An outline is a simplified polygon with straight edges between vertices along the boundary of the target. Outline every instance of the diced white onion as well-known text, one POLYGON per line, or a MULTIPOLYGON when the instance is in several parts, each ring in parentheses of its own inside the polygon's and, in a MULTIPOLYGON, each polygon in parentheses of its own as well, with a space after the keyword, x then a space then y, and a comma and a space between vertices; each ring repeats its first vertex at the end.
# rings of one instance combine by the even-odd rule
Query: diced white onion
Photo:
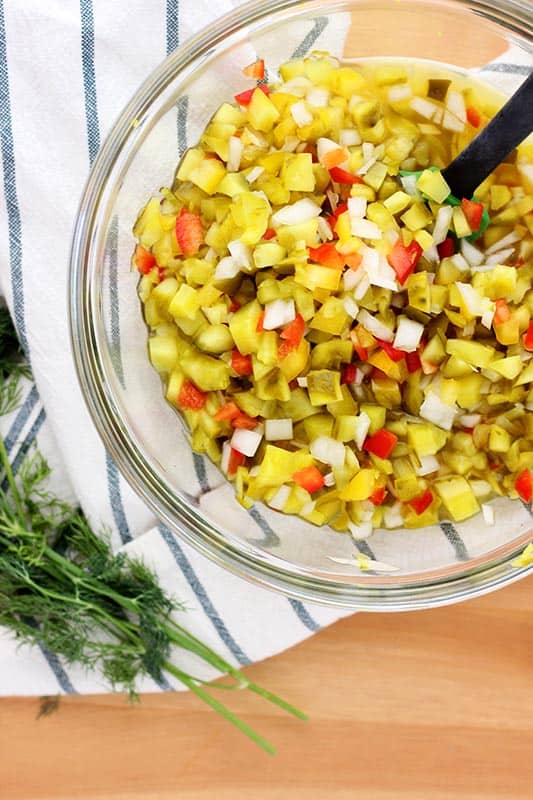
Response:
POLYGON ((508 247, 510 245, 520 240, 520 235, 514 232, 512 232, 501 238, 492 245, 486 249, 485 254, 490 255, 508 247))
POLYGON ((364 197, 349 197, 347 202, 348 210, 349 215, 351 220, 357 218, 362 218, 365 216, 367 209, 367 199, 364 197))
POLYGON ((265 419, 265 438, 267 441, 290 440, 293 438, 293 423, 291 418, 285 418, 281 419, 265 419))
MULTIPOLYGON (((370 286, 369 276, 362 272, 362 276, 357 285, 353 293, 354 299, 357 301, 362 299, 368 290, 370 286)), ((353 273, 356 277, 362 271, 357 271, 353 273)), ((353 269, 348 271, 353 272, 353 269)), ((345 275, 346 278, 346 272, 345 275)))
MULTIPOLYGON (((373 526, 371 522, 367 521, 362 523, 358 525, 352 522, 348 522, 348 526, 350 533, 354 540, 362 540, 366 539, 372 535, 373 531, 373 526)), ((357 563, 354 563, 354 566, 357 566, 357 563)), ((370 564, 370 558, 369 561, 370 564)))
POLYGON ((324 217, 320 216, 318 219, 318 233, 320 238, 322 242, 329 241, 333 239, 333 232, 329 223, 324 217))
POLYGON ((446 239, 453 215, 453 207, 445 205, 438 210, 432 234, 435 246, 441 243, 446 239))
POLYGON ((411 87, 407 84, 399 84, 390 87, 388 91, 388 100, 391 102, 398 102, 412 97, 412 91, 411 87))
POLYGON ((432 119, 439 107, 432 102, 422 97, 415 96, 410 101, 409 106, 420 115, 427 119, 432 119))
POLYGON ((361 143, 361 138, 358 132, 355 128, 350 128, 348 129, 341 129, 339 135, 339 141, 340 145, 345 147, 356 146, 361 143))
POLYGON ((310 445, 310 451, 313 457, 319 461, 330 465, 334 467, 343 467, 345 459, 345 449, 343 443, 338 441, 332 437, 323 435, 316 438, 310 445))
POLYGON ((386 258, 383 254, 379 254, 378 264, 377 269, 367 272, 369 279, 371 285, 385 288, 390 290, 396 292, 398 288, 395 272, 388 262, 386 258))
POLYGON ((388 342, 392 342, 394 338, 394 332, 383 323, 373 316, 366 310, 363 309, 359 313, 357 319, 365 328, 377 338, 388 342))
POLYGON ((329 102, 330 94, 328 90, 322 87, 313 86, 308 90, 306 98, 307 102, 310 106, 319 108, 323 107, 327 107, 329 102))
POLYGON ((397 501, 394 505, 384 508, 383 521, 386 528, 390 529, 400 527, 402 527, 404 523, 402 512, 402 504, 397 501))
POLYGON ((492 254, 485 259, 485 263, 488 265, 503 265, 508 258, 514 253, 514 247, 512 247, 507 249, 498 251, 498 252, 492 254))
POLYGON ((354 440, 358 449, 362 450, 363 445, 366 438, 367 437, 371 422, 370 417, 364 412, 360 412, 356 418, 354 440))
POLYGON ((463 94, 455 90, 450 89, 447 93, 446 98, 446 107, 448 111, 455 115, 456 118, 463 123, 466 123, 467 118, 465 102, 463 94))
POLYGON ((458 410, 457 406, 444 403, 436 393, 430 390, 420 408, 419 415, 423 418, 446 430, 451 430, 458 410))
POLYGON ((416 185, 417 183, 417 179, 416 175, 406 175, 400 177, 401 184, 405 192, 409 195, 413 197, 421 197, 416 185))
MULTIPOLYGON (((333 151, 340 149, 340 144, 326 137, 319 137, 316 144, 317 148, 317 156, 319 161, 323 166, 323 161, 326 154, 333 151)), ((348 156, 348 152, 346 155, 348 156)))
POLYGON ((481 504, 481 508, 484 520, 487 525, 492 526, 495 524, 495 516, 493 507, 488 504, 484 503, 481 504))
POLYGON ((245 177, 248 183, 250 184, 254 183, 257 179, 264 171, 264 167, 258 165, 258 166, 253 167, 245 177))
POLYGON ((249 269, 251 265, 251 252, 249 247, 239 240, 234 240, 228 243, 228 249, 235 262, 239 265, 240 268, 249 269))
POLYGON ((221 280, 230 279, 238 275, 241 270, 241 266, 232 256, 228 256, 221 259, 217 265, 215 271, 215 280, 221 280))
POLYGON ((495 312, 495 306, 492 308, 490 308, 483 312, 481 319, 481 324, 488 329, 491 329, 494 316, 495 312))
POLYGON ((377 156, 374 156, 364 163, 360 169, 355 173, 359 176, 364 176, 377 161, 377 156))
POLYGON ((456 268, 462 272, 465 272, 469 270, 470 266, 466 259, 459 253, 457 253, 450 257, 450 260, 456 268))
POLYGON ((468 428, 472 428, 476 426, 476 425, 480 423, 482 418, 480 414, 465 414, 458 417, 458 422, 464 427, 468 428))
POLYGON ((460 282, 456 282, 456 287, 459 292, 464 303, 469 313, 474 316, 482 316, 485 311, 491 308, 491 302, 488 298, 481 294, 470 284, 460 282))
POLYGON ((343 300, 343 305, 346 312, 352 319, 355 319, 359 311, 359 308, 354 299, 350 296, 346 296, 343 300))
POLYGON ((302 127, 311 124, 313 120, 313 116, 308 110, 304 102, 300 101, 295 103, 290 106, 290 111, 294 121, 298 127, 302 127))
POLYGON ((471 266, 479 266, 484 260, 484 254, 476 247, 469 242, 465 237, 460 240, 460 248, 463 256, 471 266))
POLYGON ((324 476, 324 485, 328 487, 331 487, 335 485, 335 478, 332 472, 330 472, 325 475, 324 476))
POLYGON ((455 115, 448 110, 445 110, 444 112, 442 124, 445 129, 456 132, 461 132, 464 130, 465 124, 458 119, 455 115))
POLYGON ((339 197, 337 193, 330 190, 327 190, 326 194, 331 207, 331 209, 333 213, 335 212, 338 205, 339 197))
POLYGON ((295 96, 304 97, 309 90, 309 89, 313 87, 313 83, 307 78, 303 76, 297 76, 287 81, 283 84, 283 88, 284 92, 295 95, 295 96))
POLYGON ((369 160, 374 154, 375 147, 373 143, 369 142, 362 142, 362 154, 365 161, 369 160))
POLYGON ((307 388, 308 384, 308 380, 305 376, 303 377, 297 377, 296 381, 297 379, 298 386, 303 388, 307 388))
POLYGON ((268 505, 275 510, 282 511, 284 508, 288 500, 291 493, 291 487, 283 484, 278 490, 272 498, 268 501, 268 505))
POLYGON ((250 430, 243 428, 236 428, 230 442, 232 448, 248 457, 254 456, 262 440, 262 434, 254 430, 250 430))
POLYGON ((271 220, 274 227, 281 225, 296 225, 310 220, 320 215, 322 208, 308 198, 302 198, 294 203, 283 207, 273 214, 271 220))
POLYGON ((479 498, 486 497, 492 494, 493 490, 491 485, 488 481, 482 480, 469 480, 470 486, 475 496, 479 498))
POLYGON ((362 277, 367 277, 363 271, 359 269, 355 271, 349 268, 344 271, 343 277, 343 286, 346 291, 350 291, 354 289, 361 281, 362 277))
POLYGON ((243 144, 240 138, 232 136, 229 138, 228 149, 227 172, 235 172, 239 170, 240 163, 243 149, 243 144))
POLYGON ((434 264, 438 263, 440 261, 440 257, 436 245, 431 245, 430 247, 423 251, 424 258, 434 264))
POLYGON ((420 463, 420 467, 416 469, 416 473, 420 476, 424 476, 430 474, 439 470, 440 466, 439 462, 434 455, 429 455, 420 457, 419 456, 420 463))
POLYGON ((203 259, 209 262, 214 262, 216 261, 218 257, 216 251, 211 247, 210 246, 203 259))
POLYGON ((352 235, 361 238, 372 240, 378 240, 382 238, 382 232, 376 223, 366 219, 352 217, 350 218, 351 226, 351 231, 352 235))
POLYGON ((296 318, 294 300, 291 299, 287 300, 277 299, 270 302, 265 305, 265 313, 262 327, 266 330, 272 330, 285 325, 291 322, 296 318))
POLYGON ((405 316, 399 316, 396 334, 393 343, 394 347, 405 352, 415 352, 419 344, 424 331, 424 326, 420 323, 413 320, 405 316))

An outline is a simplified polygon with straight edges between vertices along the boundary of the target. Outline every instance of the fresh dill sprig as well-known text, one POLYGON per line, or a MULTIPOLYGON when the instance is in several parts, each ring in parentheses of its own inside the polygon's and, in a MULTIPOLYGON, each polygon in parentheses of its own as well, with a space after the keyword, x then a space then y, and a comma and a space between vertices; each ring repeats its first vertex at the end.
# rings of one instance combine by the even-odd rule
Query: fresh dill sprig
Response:
POLYGON ((17 406, 20 396, 20 380, 22 376, 29 377, 29 370, 23 359, 23 354, 12 323, 7 307, 0 305, 0 415, 4 415, 10 412, 17 406))
MULTIPOLYGON (((149 676, 160 684, 168 676, 175 678, 270 754, 273 747, 213 695, 212 689, 247 689, 302 720, 306 715, 252 681, 175 621, 173 613, 184 608, 160 587, 156 576, 141 560, 122 553, 114 554, 105 536, 94 532, 80 511, 56 499, 44 487, 50 468, 37 450, 27 453, 15 477, 3 442, 0 436, 0 480, 7 484, 7 490, 0 489, 0 625, 10 628, 21 642, 44 646, 70 663, 98 670, 114 689, 127 691, 132 699, 138 698, 139 678, 149 676), (231 685, 210 685, 180 668, 173 659, 175 647, 187 651, 232 679, 231 685)), ((8 396, 6 386, 13 383, 17 389, 25 368, 17 348, 13 346, 13 332, 0 308, 0 410, 8 396)), ((11 387, 8 398, 16 397, 11 387)))

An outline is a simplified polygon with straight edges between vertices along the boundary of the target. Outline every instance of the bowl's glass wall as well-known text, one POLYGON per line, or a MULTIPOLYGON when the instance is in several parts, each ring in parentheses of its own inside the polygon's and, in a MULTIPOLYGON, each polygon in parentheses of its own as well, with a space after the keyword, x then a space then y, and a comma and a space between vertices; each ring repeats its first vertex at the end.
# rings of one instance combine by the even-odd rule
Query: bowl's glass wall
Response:
POLYGON ((80 376, 91 412, 107 446, 129 481, 167 524, 212 557, 240 573, 301 596, 353 606, 385 608, 449 601, 511 579, 517 573, 508 563, 527 541, 531 526, 530 511, 511 501, 496 500, 497 526, 487 528, 480 519, 415 531, 376 532, 369 541, 354 545, 350 537, 272 512, 259 505, 249 513, 233 500, 233 491, 207 459, 192 455, 185 432, 173 410, 163 401, 161 381, 147 361, 146 332, 136 291, 137 277, 129 268, 133 242, 131 228, 139 210, 149 196, 172 181, 177 160, 187 146, 194 144, 217 105, 243 88, 242 67, 261 55, 273 75, 279 62, 319 48, 345 60, 385 56, 426 58, 480 73, 483 80, 508 93, 518 86, 533 63, 530 21, 522 4, 399 1, 369 2, 272 3, 247 6, 245 23, 234 17, 176 53, 139 92, 119 120, 95 165, 82 206, 73 248, 72 301, 73 340, 80 376), (387 577, 363 574, 331 561, 329 557, 351 558, 356 548, 400 569, 387 577))

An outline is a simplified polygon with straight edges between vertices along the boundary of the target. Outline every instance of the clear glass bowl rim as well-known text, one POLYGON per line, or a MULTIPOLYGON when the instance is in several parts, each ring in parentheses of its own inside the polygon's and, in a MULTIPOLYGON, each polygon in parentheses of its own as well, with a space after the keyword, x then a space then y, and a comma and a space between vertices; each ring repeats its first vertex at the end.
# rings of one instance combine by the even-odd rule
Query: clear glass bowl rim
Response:
MULTIPOLYGON (((68 304, 71 345, 80 386, 90 414, 104 444, 124 477, 164 524, 203 554, 221 566, 244 578, 298 599, 354 610, 381 611, 400 611, 425 608, 454 603, 495 590, 531 574, 533 565, 517 568, 510 565, 531 539, 531 531, 479 558, 445 568, 402 577, 343 575, 343 582, 326 578, 318 572, 298 567, 287 569, 286 563, 266 553, 244 547, 235 537, 231 540, 159 480, 133 442, 105 379, 105 370, 98 348, 98 332, 95 326, 97 303, 92 283, 91 254, 102 199, 106 192, 109 173, 121 154, 131 147, 132 119, 140 119, 163 90, 183 71, 190 71, 208 53, 244 27, 255 27, 279 14, 292 11, 322 14, 358 3, 340 0, 268 0, 255 0, 222 17, 187 41, 161 63, 140 87, 120 115, 95 159, 81 199, 72 238, 68 304)), ((411 0, 422 5, 462 7, 531 40, 533 31, 533 4, 519 0, 432 0, 411 0)))

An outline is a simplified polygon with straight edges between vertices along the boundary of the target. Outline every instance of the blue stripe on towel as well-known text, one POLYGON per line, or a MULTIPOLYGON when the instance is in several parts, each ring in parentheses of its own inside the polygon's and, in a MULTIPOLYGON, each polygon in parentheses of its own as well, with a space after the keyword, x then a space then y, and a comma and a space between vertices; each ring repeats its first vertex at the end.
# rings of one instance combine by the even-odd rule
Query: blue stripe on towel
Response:
MULTIPOLYGON (((24 458, 35 440, 41 427, 45 420, 46 416, 44 409, 41 409, 38 415, 22 443, 16 456, 12 462, 11 460, 11 466, 13 474, 16 475, 24 458)), ((3 491, 7 491, 8 487, 8 483, 7 478, 5 478, 1 487, 3 491)))
POLYGON ((120 476, 116 464, 106 451, 106 470, 107 474, 108 490, 111 508, 114 520, 119 532, 122 544, 125 544, 133 540, 130 532, 122 500, 120 488, 120 476))
MULTIPOLYGON (((70 678, 62 665, 57 655, 48 650, 44 645, 40 644, 38 646, 47 662, 50 668, 54 674, 60 688, 67 694, 78 694, 71 681, 70 678)), ((38 622, 33 618, 27 616, 24 620, 27 624, 36 630, 39 628, 38 622)))
POLYGON ((206 492, 210 490, 207 475, 205 460, 203 456, 193 451, 193 463, 196 475, 202 492, 206 492))
POLYGON ((492 72, 523 75, 527 77, 532 71, 531 66, 508 63, 499 62, 488 64, 482 67, 480 71, 485 72, 485 71, 492 72))
POLYGON ((180 159, 187 148, 187 121, 189 106, 189 97, 186 95, 179 98, 177 102, 177 130, 178 152, 180 159))
POLYGON ((440 523, 440 526, 447 539, 454 549, 456 557, 459 561, 465 561, 469 559, 469 555, 466 547, 460 535, 454 525, 451 522, 445 521, 440 523))
POLYGON ((35 406, 39 399, 38 393, 35 385, 33 385, 30 391, 27 395, 23 403, 20 407, 14 420, 8 431, 4 441, 4 445, 8 454, 10 453, 19 435, 31 414, 35 406))
POLYGON ((306 55, 310 48, 311 48, 318 38, 328 25, 328 19, 325 17, 317 17, 314 21, 313 27, 294 51, 290 57, 291 59, 300 58, 306 55))
POLYGON ((237 643, 216 610, 204 587, 178 542, 177 538, 161 523, 158 527, 160 534, 167 545, 173 557, 200 603, 202 608, 207 615, 221 639, 242 667, 253 663, 237 643))
POLYGON ((359 540, 352 537, 352 541, 354 545, 361 554, 372 560, 377 560, 375 555, 366 540, 359 540))
POLYGON ((296 614, 303 624, 312 632, 317 632, 321 627, 312 617, 304 605, 299 601, 293 598, 288 598, 289 603, 296 614))
POLYGON ((259 540, 252 540, 256 543, 264 547, 277 547, 280 543, 280 539, 269 524, 260 513, 256 507, 253 506, 247 510, 249 514, 265 535, 263 539, 259 540))
MULTIPOLYGON (((94 17, 92 0, 80 0, 81 38, 81 54, 87 134, 89 161, 91 166, 98 151, 100 143, 99 121, 97 101, 94 52, 94 17)), ((126 543, 132 540, 121 496, 120 477, 117 467, 107 452, 105 456, 109 499, 114 519, 117 526, 122 543, 126 543)), ((118 330, 118 319, 111 319, 111 330, 118 330)), ((111 313, 118 310, 118 302, 115 307, 111 302, 111 313)))
POLYGON ((94 21, 92 0, 80 0, 81 32, 81 52, 83 79, 87 135, 90 164, 92 164, 100 146, 100 138, 96 91, 95 67, 94 58, 94 21))
POLYGON ((166 36, 166 41, 167 55, 173 52, 179 45, 180 34, 179 19, 179 0, 166 0, 166 19, 167 23, 166 36))
POLYGON ((4 9, 3 0, 0 0, 0 149, 2 154, 4 191, 8 221, 9 253, 14 313, 14 319, 20 343, 29 361, 29 350, 25 325, 25 307, 23 287, 22 260, 22 224, 17 191, 14 146, 11 117, 10 96, 4 9))

